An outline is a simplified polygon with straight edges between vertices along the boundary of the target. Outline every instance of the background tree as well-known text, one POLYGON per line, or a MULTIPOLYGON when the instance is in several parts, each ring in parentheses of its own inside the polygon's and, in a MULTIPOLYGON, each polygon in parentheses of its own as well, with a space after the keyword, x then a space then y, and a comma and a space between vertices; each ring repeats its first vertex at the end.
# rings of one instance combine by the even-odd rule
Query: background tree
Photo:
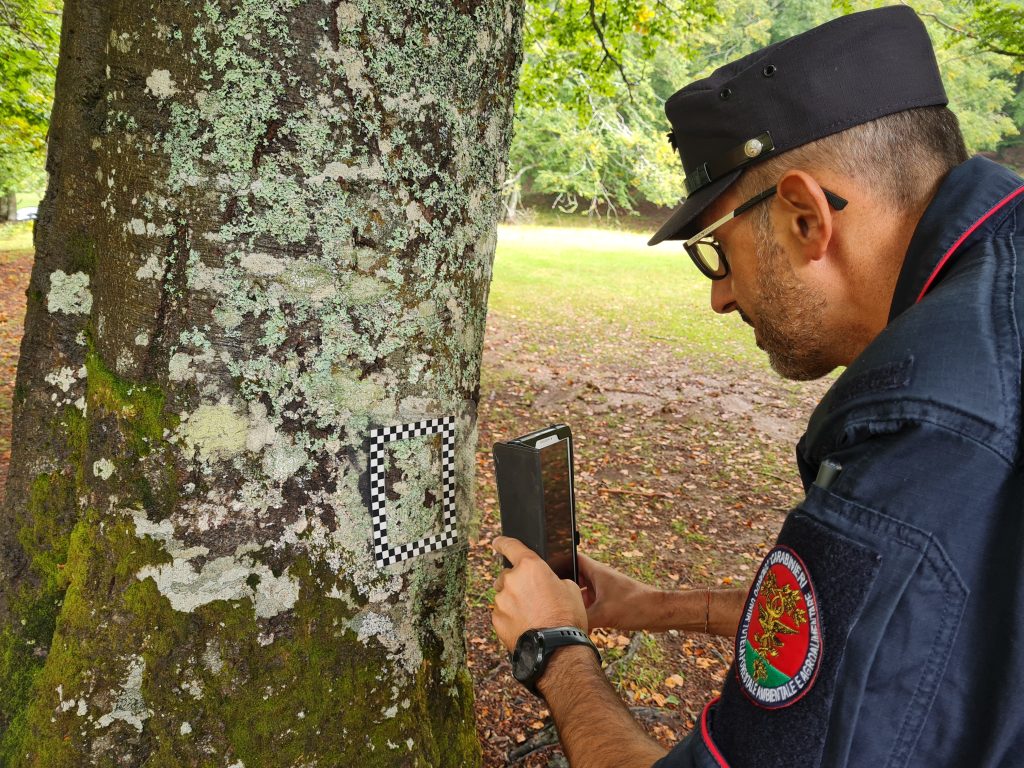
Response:
POLYGON ((17 208, 16 191, 21 185, 39 186, 46 148, 46 134, 52 99, 59 41, 61 0, 42 2, 35 0, 0 0, 0 220, 13 219, 17 208))
MULTIPOLYGON (((478 761, 462 625, 466 520, 471 504, 481 339, 520 54, 521 7, 510 0, 450 4, 239 0, 181 4, 74 0, 65 7, 48 164, 15 397, 13 453, 0 527, 0 759, 4 766, 143 765, 152 766, 471 765, 478 761), (374 426, 453 416, 460 545, 381 568, 372 559, 367 435, 374 426)), ((391 543, 414 540, 437 527, 441 509, 439 438, 395 442, 387 460, 391 543)))
MULTIPOLYGON (((726 0, 712 4, 699 2, 669 3, 641 0, 531 0, 527 5, 523 85, 517 101, 517 119, 507 194, 518 202, 523 191, 549 195, 562 210, 599 214, 632 211, 645 202, 668 207, 677 203, 683 191, 678 157, 664 140, 667 129, 663 102, 683 84, 709 73, 723 63, 842 15, 885 4, 872 0, 789 0, 726 0)), ((935 44, 952 107, 960 117, 968 145, 972 151, 996 151, 1018 141, 1024 124, 1024 84, 1021 79, 1024 33, 1019 6, 985 0, 955 4, 921 0, 912 5, 923 17, 935 44)))

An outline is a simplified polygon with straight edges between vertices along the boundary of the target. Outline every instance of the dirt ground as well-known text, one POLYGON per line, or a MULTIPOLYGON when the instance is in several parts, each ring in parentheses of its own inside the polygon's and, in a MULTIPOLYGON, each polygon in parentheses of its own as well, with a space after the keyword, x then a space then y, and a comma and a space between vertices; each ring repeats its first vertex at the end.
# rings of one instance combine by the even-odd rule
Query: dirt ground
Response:
MULTIPOLYGON (((467 635, 470 665, 475 681, 477 726, 487 766, 565 766, 548 711, 512 679, 507 658, 490 627, 489 606, 499 565, 488 544, 500 529, 490 450, 491 444, 558 421, 571 425, 574 434, 578 514, 582 551, 659 587, 746 586, 799 491, 792 448, 825 384, 793 385, 756 366, 682 358, 668 342, 631 329, 613 331, 582 318, 567 329, 490 313, 488 321, 479 417, 477 513, 470 551, 470 581, 467 593, 467 635)), ((593 635, 605 658, 608 675, 644 726, 667 747, 692 729, 704 703, 719 689, 732 655, 730 641, 677 631, 660 635, 597 630, 593 635)), ((10 456, 11 406, 32 252, 8 254, 0 264, 0 495, 10 456)))
POLYGON ((7 252, 0 262, 0 499, 2 499, 7 475, 7 469, 10 458, 11 410, 16 371, 26 306, 26 295, 33 258, 33 251, 7 252))
MULTIPOLYGON (((476 692, 478 728, 487 766, 565 766, 548 711, 512 679, 508 661, 490 627, 489 606, 499 565, 488 544, 501 530, 489 448, 495 440, 510 438, 552 423, 565 422, 573 428, 576 465, 577 511, 582 551, 660 588, 746 586, 773 540, 789 507, 802 494, 795 468, 794 445, 826 383, 794 385, 759 367, 683 359, 670 344, 635 329, 616 333, 584 321, 570 329, 530 323, 491 313, 488 320, 479 422, 477 497, 480 530, 472 547, 467 628, 476 692)), ((592 636, 605 657, 608 675, 645 727, 667 747, 691 730, 705 702, 717 694, 732 657, 731 641, 675 631, 659 635, 598 630, 592 636)))

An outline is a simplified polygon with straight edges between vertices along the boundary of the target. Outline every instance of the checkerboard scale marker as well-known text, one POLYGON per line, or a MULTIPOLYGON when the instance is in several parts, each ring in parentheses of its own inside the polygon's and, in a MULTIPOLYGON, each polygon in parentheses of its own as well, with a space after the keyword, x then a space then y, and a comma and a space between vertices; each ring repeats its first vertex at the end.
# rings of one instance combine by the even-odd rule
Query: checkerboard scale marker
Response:
POLYGON ((370 433, 369 467, 370 471, 370 506, 374 557, 379 567, 384 567, 452 545, 457 539, 457 521, 455 503, 455 417, 443 417, 400 425, 375 428, 370 433), (440 531, 418 540, 393 546, 389 543, 386 511, 385 470, 385 451, 388 443, 435 434, 441 435, 442 493, 443 512, 440 531))

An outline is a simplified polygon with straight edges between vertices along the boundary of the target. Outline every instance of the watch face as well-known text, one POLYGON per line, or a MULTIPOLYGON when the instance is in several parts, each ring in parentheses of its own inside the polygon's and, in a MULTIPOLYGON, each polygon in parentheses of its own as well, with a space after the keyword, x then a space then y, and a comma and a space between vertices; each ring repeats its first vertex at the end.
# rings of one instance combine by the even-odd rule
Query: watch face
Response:
POLYGON ((514 651, 512 663, 514 677, 519 680, 526 680, 533 672, 537 664, 538 646, 536 638, 531 631, 521 636, 514 651))

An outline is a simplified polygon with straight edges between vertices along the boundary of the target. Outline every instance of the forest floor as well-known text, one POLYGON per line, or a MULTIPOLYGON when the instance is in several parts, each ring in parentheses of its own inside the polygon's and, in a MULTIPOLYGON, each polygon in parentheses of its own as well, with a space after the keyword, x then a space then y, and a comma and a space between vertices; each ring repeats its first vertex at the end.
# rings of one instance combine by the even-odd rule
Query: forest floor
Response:
MULTIPOLYGON (((488 545, 500 528, 490 449, 492 444, 558 421, 570 424, 574 435, 578 522, 583 552, 660 588, 731 586, 745 589, 790 506, 801 494, 793 459, 795 442, 827 382, 793 385, 770 373, 742 325, 723 329, 706 308, 706 284, 680 270, 685 283, 675 284, 678 265, 631 255, 633 245, 608 232, 574 232, 567 236, 583 250, 574 263, 571 245, 549 228, 504 228, 499 245, 485 339, 479 420, 476 507, 467 593, 467 635, 470 668, 475 681, 477 726, 487 768, 510 765, 532 768, 565 766, 547 709, 512 679, 507 658, 491 628, 489 614, 499 562, 488 545), (541 240, 553 255, 541 254, 541 240)), ((658 633, 594 631, 610 679, 648 731, 668 748, 692 728, 705 702, 718 692, 732 657, 730 640, 683 632, 658 633)), ((32 256, 30 230, 20 225, 0 232, 0 498, 10 455, 11 406, 32 256)))
MULTIPOLYGON (((564 422, 573 428, 578 521, 582 551, 658 588, 747 587, 791 505, 802 495, 793 460, 795 443, 826 382, 796 386, 757 366, 707 367, 679 355, 671 344, 632 330, 609 333, 599 325, 567 329, 517 320, 493 311, 489 314, 484 356, 477 476, 478 533, 471 546, 467 628, 471 668, 476 684, 477 726, 487 766, 565 766, 547 709, 513 680, 507 657, 490 627, 489 608, 499 564, 488 543, 501 531, 490 450, 495 440, 508 439, 549 423, 564 422)), ((732 640, 675 631, 662 634, 597 630, 591 635, 603 653, 610 679, 647 730, 668 748, 693 727, 704 705, 719 690, 732 657, 732 640)))
POLYGON ((31 226, 26 224, 0 226, 0 499, 3 498, 11 447, 11 408, 26 305, 26 294, 34 255, 31 238, 31 226))

